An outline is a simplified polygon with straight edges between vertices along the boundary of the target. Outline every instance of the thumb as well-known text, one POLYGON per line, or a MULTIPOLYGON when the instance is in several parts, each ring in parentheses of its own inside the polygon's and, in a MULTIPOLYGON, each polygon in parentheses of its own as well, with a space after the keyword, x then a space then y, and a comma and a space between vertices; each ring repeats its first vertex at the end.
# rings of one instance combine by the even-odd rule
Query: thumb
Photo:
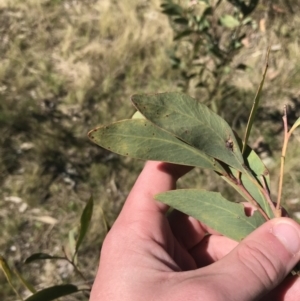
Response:
POLYGON ((300 226, 295 222, 288 218, 276 218, 265 223, 246 238, 230 253, 216 264, 221 264, 220 271, 224 271, 227 276, 221 285, 227 296, 233 295, 231 300, 257 300, 280 284, 300 259, 300 226))

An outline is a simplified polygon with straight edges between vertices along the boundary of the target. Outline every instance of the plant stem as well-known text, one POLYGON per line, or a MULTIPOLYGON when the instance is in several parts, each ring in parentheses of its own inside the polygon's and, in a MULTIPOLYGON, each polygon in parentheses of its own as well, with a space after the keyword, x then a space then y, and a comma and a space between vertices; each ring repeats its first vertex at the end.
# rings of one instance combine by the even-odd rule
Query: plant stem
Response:
POLYGON ((241 178, 236 179, 236 178, 227 177, 229 180, 239 187, 240 187, 240 190, 246 195, 248 200, 261 214, 265 219, 266 221, 270 220, 270 219, 263 209, 260 205, 252 196, 244 186, 241 180, 241 178))
POLYGON ((285 105, 284 108, 284 114, 282 118, 283 119, 284 131, 284 139, 283 144, 281 157, 280 176, 279 180, 278 193, 275 216, 277 217, 281 217, 282 216, 281 207, 281 201, 282 191, 283 181, 284 167, 286 152, 288 142, 290 135, 288 131, 287 114, 287 109, 285 105))
POLYGON ((64 247, 62 247, 62 250, 65 256, 65 257, 60 258, 64 260, 65 260, 73 266, 75 272, 87 283, 87 279, 86 278, 83 274, 79 269, 75 263, 74 260, 74 258, 70 259, 69 258, 67 255, 66 251, 64 247))
POLYGON ((276 208, 270 196, 270 193, 268 187, 267 187, 265 178, 262 174, 261 176, 261 180, 263 187, 262 191, 272 210, 275 216, 276 212, 276 208))

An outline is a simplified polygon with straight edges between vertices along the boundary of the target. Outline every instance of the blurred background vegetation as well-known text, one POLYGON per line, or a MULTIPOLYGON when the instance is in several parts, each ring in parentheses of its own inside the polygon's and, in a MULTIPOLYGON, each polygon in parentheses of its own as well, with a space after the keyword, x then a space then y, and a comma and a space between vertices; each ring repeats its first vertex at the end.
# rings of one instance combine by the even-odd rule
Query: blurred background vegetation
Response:
MULTIPOLYGON (((282 132, 281 116, 284 103, 288 105, 291 124, 299 116, 300 106, 300 1, 276 0, 260 0, 242 30, 238 43, 229 52, 225 64, 217 68, 214 56, 221 55, 204 49, 195 59, 196 47, 193 23, 180 20, 168 10, 170 3, 177 3, 192 15, 204 13, 200 4, 221 2, 217 14, 234 15, 238 13, 232 4, 240 1, 195 1, 129 0, 120 1, 104 0, 2 0, 0 4, 0 219, 1 226, 0 252, 12 267, 18 270, 38 289, 61 283, 81 283, 70 265, 60 261, 43 261, 24 267, 23 260, 33 253, 38 252, 61 255, 63 246, 68 253, 70 241, 69 231, 78 225, 81 212, 92 193, 95 203, 91 227, 79 253, 79 266, 90 284, 93 280, 97 267, 99 251, 106 232, 105 221, 111 226, 144 163, 120 157, 94 145, 87 138, 87 132, 96 126, 132 116, 134 110, 130 103, 130 96, 135 93, 153 93, 171 91, 183 91, 208 104, 229 122, 238 133, 243 132, 256 90, 261 78, 267 47, 271 47, 269 67, 261 104, 250 142, 265 161, 272 174, 272 193, 276 196, 277 174, 281 150, 282 132), (199 69, 200 64, 211 71, 211 76, 199 69), (178 38, 178 34, 187 29, 191 32, 178 38)), ((299 219, 300 203, 300 172, 298 168, 300 135, 296 133, 289 149, 285 174, 284 204, 292 216, 299 219)), ((198 187, 221 191, 227 198, 236 199, 235 194, 222 183, 216 182, 213 173, 195 169, 178 184, 182 187, 198 187)), ((225 20, 222 24, 213 22, 209 28, 218 39, 219 51, 225 51, 234 28, 225 20)), ((0 272, 0 300, 16 300, 14 293, 3 276, 0 272)), ((63 300, 87 300, 83 294, 70 295, 63 300)), ((12 281, 21 294, 26 294, 16 278, 12 281)))

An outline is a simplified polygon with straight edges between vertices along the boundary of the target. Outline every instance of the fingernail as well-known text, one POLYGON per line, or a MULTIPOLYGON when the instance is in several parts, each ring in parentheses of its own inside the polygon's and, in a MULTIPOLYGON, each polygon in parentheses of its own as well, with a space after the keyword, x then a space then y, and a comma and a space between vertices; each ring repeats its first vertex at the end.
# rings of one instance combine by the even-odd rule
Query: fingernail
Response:
POLYGON ((278 222, 273 226, 272 231, 273 235, 277 237, 278 239, 285 247, 290 253, 295 254, 299 252, 300 246, 300 242, 299 231, 292 225, 288 223, 284 222, 278 222))

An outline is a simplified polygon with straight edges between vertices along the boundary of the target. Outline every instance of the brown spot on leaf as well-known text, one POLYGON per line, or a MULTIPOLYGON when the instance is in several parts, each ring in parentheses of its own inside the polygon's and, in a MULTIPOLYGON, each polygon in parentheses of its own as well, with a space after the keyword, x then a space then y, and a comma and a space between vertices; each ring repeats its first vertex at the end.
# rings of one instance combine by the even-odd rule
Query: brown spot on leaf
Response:
POLYGON ((226 147, 227 148, 232 151, 233 151, 234 144, 231 138, 229 137, 226 141, 225 143, 226 147))
POLYGON ((269 172, 266 168, 263 172, 264 177, 265 176, 268 176, 269 174, 269 172))

